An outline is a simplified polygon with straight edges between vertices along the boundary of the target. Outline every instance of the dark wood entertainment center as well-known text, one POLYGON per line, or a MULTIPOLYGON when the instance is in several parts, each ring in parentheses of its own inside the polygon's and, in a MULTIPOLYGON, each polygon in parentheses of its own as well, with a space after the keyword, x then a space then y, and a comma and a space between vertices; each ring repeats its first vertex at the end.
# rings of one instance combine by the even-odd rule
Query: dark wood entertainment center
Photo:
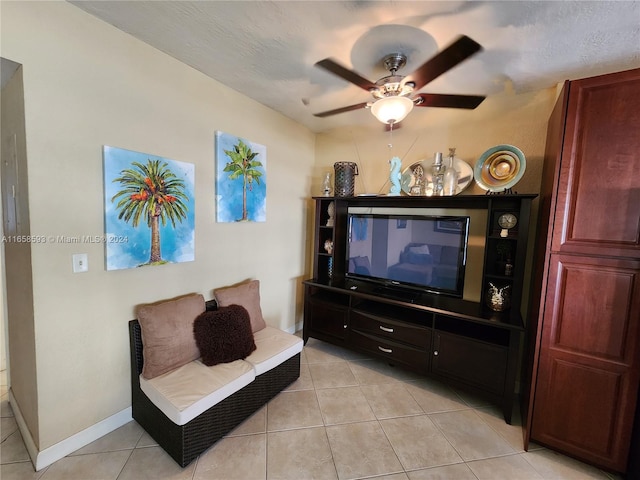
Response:
POLYGON ((536 194, 496 194, 492 195, 463 195, 443 197, 382 196, 370 197, 315 197, 315 213, 313 278, 304 282, 304 317, 303 338, 305 342, 311 337, 383 358, 390 363, 441 379, 454 386, 479 393, 501 405, 505 420, 510 424, 515 392, 515 385, 522 338, 524 328, 521 307, 531 204, 536 194), (407 296, 402 290, 386 289, 373 283, 345 277, 347 260, 347 212, 353 207, 396 209, 451 209, 484 210, 487 214, 481 282, 481 299, 477 301, 418 291, 407 296), (509 285, 511 292, 511 308, 497 313, 486 306, 486 294, 490 282, 497 286, 509 285), (506 272, 498 257, 500 247, 506 245, 511 253, 512 271, 506 272), (505 213, 516 215, 518 221, 515 227, 505 231, 498 224, 498 218, 505 213), (327 241, 333 242, 329 252, 324 248, 327 241))

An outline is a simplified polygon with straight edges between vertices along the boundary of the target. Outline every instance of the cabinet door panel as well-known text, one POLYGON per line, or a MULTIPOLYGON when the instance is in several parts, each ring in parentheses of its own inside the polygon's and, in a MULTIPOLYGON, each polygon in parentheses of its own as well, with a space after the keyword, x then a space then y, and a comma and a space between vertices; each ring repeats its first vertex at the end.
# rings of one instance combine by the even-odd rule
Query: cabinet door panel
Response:
POLYGON ((347 323, 348 311, 346 307, 340 306, 325 302, 311 299, 307 303, 305 310, 305 322, 309 322, 309 331, 322 333, 342 339, 346 339, 348 322, 347 323))
POLYGON ((622 471, 625 466, 637 396, 640 367, 639 352, 640 334, 640 262, 635 261, 553 254, 550 258, 547 294, 545 301, 541 348, 534 407, 531 437, 535 440, 604 467, 622 471))
POLYGON ((599 255, 622 255, 640 258, 640 69, 616 75, 614 80, 610 75, 572 82, 568 111, 558 194, 558 208, 554 223, 553 251, 584 253, 599 255))
POLYGON ((639 280, 633 270, 626 270, 614 267, 608 262, 595 259, 577 259, 565 256, 565 261, 558 262, 555 274, 557 279, 555 299, 552 308, 551 338, 549 340, 549 347, 570 350, 577 353, 614 361, 630 363, 627 333, 630 329, 633 286, 639 280))
POLYGON ((507 348, 456 335, 440 332, 436 332, 435 337, 432 364, 432 369, 434 373, 458 379, 476 387, 481 388, 495 394, 502 395, 504 391, 508 354, 507 348))
POLYGON ((543 413, 535 416, 532 433, 534 438, 543 443, 553 445, 567 451, 579 451, 583 457, 594 455, 606 458, 615 454, 617 424, 617 406, 621 403, 622 385, 624 381, 622 374, 613 372, 574 362, 561 356, 551 356, 544 363, 548 373, 539 380, 539 399, 536 399, 536 409, 546 406, 543 413), (588 418, 584 413, 589 412, 588 418))

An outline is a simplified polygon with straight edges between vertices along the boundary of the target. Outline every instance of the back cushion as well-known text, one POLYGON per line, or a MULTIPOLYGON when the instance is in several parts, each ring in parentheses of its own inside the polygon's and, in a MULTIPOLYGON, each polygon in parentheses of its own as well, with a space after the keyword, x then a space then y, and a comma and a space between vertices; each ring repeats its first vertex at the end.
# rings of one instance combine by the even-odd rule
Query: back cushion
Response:
POLYGON ((249 314, 252 330, 254 333, 265 328, 266 323, 263 317, 260 304, 260 284, 258 280, 253 280, 233 286, 215 289, 214 294, 218 306, 222 307, 229 306, 234 304, 243 306, 249 314))
POLYGON ((137 315, 141 330, 144 362, 142 374, 145 378, 150 379, 179 367, 199 358, 200 354, 193 333, 193 326, 195 318, 205 311, 205 300, 201 294, 193 294, 174 299, 140 306, 137 310, 137 315))

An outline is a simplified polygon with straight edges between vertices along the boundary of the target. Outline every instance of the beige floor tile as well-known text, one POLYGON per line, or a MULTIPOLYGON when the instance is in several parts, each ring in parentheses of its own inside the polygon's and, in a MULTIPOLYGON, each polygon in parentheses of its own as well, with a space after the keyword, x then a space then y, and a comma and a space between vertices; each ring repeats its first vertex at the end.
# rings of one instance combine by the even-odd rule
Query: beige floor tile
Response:
POLYGON ((266 434, 235 437, 226 437, 219 441, 214 447, 209 449, 198 458, 193 480, 257 480, 266 479, 266 434))
POLYGON ((72 453, 71 455, 82 455, 90 453, 97 453, 115 451, 135 448, 143 434, 144 430, 136 421, 131 421, 88 445, 72 453))
POLYGON ((230 432, 227 436, 234 436, 251 434, 262 433, 266 433, 267 413, 267 407, 266 405, 260 409, 230 432))
POLYGON ((7 438, 8 439, 2 441, 0 448, 0 463, 4 464, 8 463, 30 461, 30 458, 21 435, 19 431, 16 431, 7 438))
POLYGON ((453 412, 438 413, 430 415, 430 417, 465 461, 475 460, 515 453, 514 449, 496 432, 480 419, 474 410, 462 410, 453 412))
POLYGON ((9 402, 9 396, 10 395, 6 394, 0 397, 0 417, 4 418, 9 417, 13 417, 14 415, 13 411, 9 402))
POLYGON ((301 364, 300 369, 300 377, 287 387, 286 387, 284 391, 305 390, 310 390, 314 388, 310 373, 309 368, 307 364, 301 364))
POLYGON ((358 383, 349 366, 346 362, 343 361, 338 363, 330 363, 308 364, 315 389, 342 387, 347 386, 356 386, 358 383))
POLYGON ((281 480, 320 479, 327 480, 338 479, 325 429, 322 427, 269 433, 267 443, 267 463, 268 479, 273 480, 281 480))
POLYGON ((399 473, 395 474, 378 476, 374 477, 375 478, 371 480, 409 480, 409 478, 406 473, 399 473))
POLYGON ((392 447, 378 422, 364 422, 325 427, 327 432, 338 476, 342 480, 378 475, 399 473, 403 471, 402 466, 394 452, 392 447))
POLYGON ((344 361, 343 355, 344 351, 342 348, 334 345, 311 338, 310 338, 304 348, 306 359, 308 364, 320 363, 339 362, 344 361))
POLYGON ((405 470, 412 470, 430 467, 461 463, 462 459, 440 431, 426 415, 405 417, 382 420, 381 424, 394 450, 405 470))
POLYGON ((491 406, 492 402, 486 398, 480 395, 456 388, 452 388, 457 394, 468 406, 475 407, 480 407, 491 406))
POLYGON ((122 450, 122 451, 69 456, 62 459, 49 466, 40 479, 44 480, 116 480, 130 456, 132 452, 131 450, 122 450))
POLYGON ((1 441, 3 441, 18 430, 18 426, 14 417, 4 417, 0 419, 0 431, 1 441))
POLYGON ((602 471, 594 467, 547 449, 538 450, 522 453, 521 456, 539 473, 546 479, 563 480, 607 480, 609 477, 602 471))
POLYGON ((393 383, 395 384, 371 385, 362 385, 360 388, 374 413, 378 419, 411 415, 422 414, 423 410, 421 408, 402 383, 393 383))
POLYGON ((282 392, 275 397, 267 406, 267 427, 268 431, 272 431, 296 428, 322 426, 323 422, 315 390, 305 391, 282 392))
POLYGON ((136 446, 136 448, 141 448, 145 447, 158 446, 158 443, 153 438, 150 434, 145 431, 143 431, 143 433, 141 437, 136 446))
POLYGON ((117 479, 118 480, 191 480, 193 476, 197 462, 193 462, 185 468, 180 467, 162 448, 158 447, 136 448, 117 479))
POLYGON ((370 360, 371 356, 364 353, 359 352, 347 349, 345 349, 341 354, 342 358, 347 361, 370 360))
POLYGON ((460 410, 469 408, 450 387, 434 380, 425 378, 414 382, 410 382, 406 384, 406 388, 423 410, 426 413, 433 413, 460 410))
POLYGON ((349 365, 355 377, 360 385, 390 384, 399 382, 397 375, 397 369, 381 362, 373 360, 358 360, 349 362, 349 365))
POLYGON ((360 388, 361 387, 342 387, 340 388, 324 389, 316 391, 318 401, 325 425, 329 425, 362 421, 375 420, 376 418, 360 388))
POLYGON ((489 407, 483 407, 475 409, 480 418, 503 437, 515 451, 520 452, 524 451, 524 442, 523 431, 520 420, 520 415, 514 411, 511 425, 507 424, 504 419, 502 410, 494 406, 489 407))
POLYGON ((3 480, 39 480, 46 470, 46 468, 38 472, 35 471, 31 462, 27 461, 28 462, 23 462, 4 464, 0 466, 0 478, 3 480))
MULTIPOLYGON (((419 470, 408 472, 409 480, 478 480, 476 477, 466 464, 458 464, 432 468, 423 470, 419 470)), ((512 480, 518 480, 516 479, 509 479, 512 480)))
POLYGON ((479 480, 515 480, 519 479, 528 480, 543 480, 543 478, 531 465, 518 454, 468 462, 467 464, 479 480))

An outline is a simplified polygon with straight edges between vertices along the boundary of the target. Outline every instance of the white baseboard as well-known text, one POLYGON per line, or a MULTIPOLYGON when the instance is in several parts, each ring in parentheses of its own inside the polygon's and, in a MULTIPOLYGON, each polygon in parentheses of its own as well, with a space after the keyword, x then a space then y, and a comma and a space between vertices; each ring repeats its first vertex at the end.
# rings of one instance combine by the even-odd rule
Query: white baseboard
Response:
POLYGON ((41 451, 38 450, 27 427, 18 405, 10 389, 9 396, 9 400, 26 447, 32 462, 36 471, 39 471, 46 467, 107 434, 124 425, 132 420, 132 413, 131 406, 69 437, 58 443, 41 451))
POLYGON ((303 326, 303 321, 299 321, 301 322, 296 323, 294 327, 291 327, 285 330, 287 333, 294 334, 298 331, 302 330, 303 326))

